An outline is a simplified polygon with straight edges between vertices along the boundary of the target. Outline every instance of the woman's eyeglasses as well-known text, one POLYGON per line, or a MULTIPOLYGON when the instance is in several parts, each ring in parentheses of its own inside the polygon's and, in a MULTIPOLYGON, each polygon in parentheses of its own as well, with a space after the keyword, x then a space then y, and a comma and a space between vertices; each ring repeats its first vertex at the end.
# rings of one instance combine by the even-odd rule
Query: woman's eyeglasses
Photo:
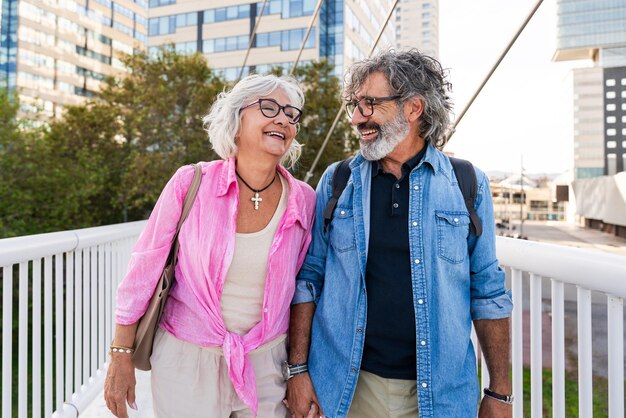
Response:
POLYGON ((258 99, 257 101, 241 107, 240 111, 252 106, 258 104, 262 114, 268 118, 273 118, 277 116, 281 109, 287 118, 289 123, 293 125, 297 124, 300 120, 302 115, 302 111, 296 107, 289 105, 282 106, 273 99, 258 99))
POLYGON ((374 111, 374 105, 379 104, 386 101, 391 101, 399 99, 402 96, 396 95, 391 96, 381 97, 362 97, 361 99, 348 101, 345 106, 346 106, 346 110, 349 117, 352 118, 355 111, 358 108, 362 116, 366 117, 372 115, 374 111), (362 102, 365 102, 366 106, 362 106, 362 102))

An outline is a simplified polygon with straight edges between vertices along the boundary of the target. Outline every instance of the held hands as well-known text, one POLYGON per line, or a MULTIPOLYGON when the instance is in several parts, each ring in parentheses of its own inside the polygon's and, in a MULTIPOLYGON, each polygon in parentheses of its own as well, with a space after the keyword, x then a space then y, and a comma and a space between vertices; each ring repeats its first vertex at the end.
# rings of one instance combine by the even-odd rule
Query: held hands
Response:
POLYGON ((512 418, 512 405, 497 400, 488 396, 484 396, 480 404, 478 418, 512 418))
POLYGON ((126 403, 133 409, 137 410, 135 399, 135 384, 136 384, 134 367, 130 355, 123 353, 111 353, 111 363, 108 368, 104 388, 104 397, 108 408, 117 418, 128 418, 126 403))
POLYGON ((287 396, 285 404, 290 413, 292 418, 324 418, 323 412, 319 404, 312 382, 308 373, 301 373, 288 380, 287 385, 287 396))

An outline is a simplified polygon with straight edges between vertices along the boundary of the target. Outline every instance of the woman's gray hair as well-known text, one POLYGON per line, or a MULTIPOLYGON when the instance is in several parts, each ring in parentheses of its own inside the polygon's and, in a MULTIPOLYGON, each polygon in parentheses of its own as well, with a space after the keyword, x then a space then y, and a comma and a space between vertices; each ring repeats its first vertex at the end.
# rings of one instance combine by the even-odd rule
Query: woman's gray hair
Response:
MULTIPOLYGON (((235 139, 241 125, 240 109, 244 106, 263 96, 267 96, 277 90, 282 90, 289 98, 291 105, 302 109, 304 102, 304 93, 295 79, 291 77, 270 75, 251 75, 239 81, 231 90, 220 93, 211 108, 208 114, 203 117, 204 126, 214 151, 223 159, 227 159, 237 154, 237 147, 235 139)), ((290 168, 296 163, 301 154, 302 145, 294 139, 290 147, 280 162, 290 168)))
POLYGON ((420 136, 441 150, 447 142, 447 130, 450 124, 450 114, 452 107, 452 101, 448 94, 451 90, 451 85, 447 79, 447 73, 436 59, 421 53, 416 49, 406 51, 400 51, 390 50, 382 52, 375 56, 356 63, 351 66, 348 73, 344 90, 344 100, 348 101, 354 98, 371 73, 379 72, 383 73, 388 81, 391 88, 390 95, 399 95, 401 104, 414 97, 423 99, 424 109, 419 121, 420 136))

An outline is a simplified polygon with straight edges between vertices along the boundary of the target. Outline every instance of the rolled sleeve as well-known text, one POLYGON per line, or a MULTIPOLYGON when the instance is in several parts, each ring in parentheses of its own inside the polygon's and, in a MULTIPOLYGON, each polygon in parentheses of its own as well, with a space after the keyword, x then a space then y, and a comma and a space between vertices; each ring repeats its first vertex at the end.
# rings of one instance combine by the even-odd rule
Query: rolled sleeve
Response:
POLYGON ((328 246, 327 236, 324 231, 324 210, 330 198, 329 194, 332 187, 332 175, 337 164, 332 164, 325 172, 322 176, 316 189, 316 202, 315 219, 312 230, 310 245, 302 267, 299 272, 296 281, 296 289, 292 304, 306 303, 312 301, 318 303, 323 287, 326 263, 326 257, 328 246))
POLYGON ((510 317, 513 306, 510 292, 505 288, 505 273, 500 267, 496 255, 495 225, 491 195, 487 177, 477 169, 477 176, 479 180, 479 191, 475 207, 476 211, 482 222, 483 232, 480 237, 472 237, 470 243, 470 312, 473 320, 484 319, 497 319, 510 317))

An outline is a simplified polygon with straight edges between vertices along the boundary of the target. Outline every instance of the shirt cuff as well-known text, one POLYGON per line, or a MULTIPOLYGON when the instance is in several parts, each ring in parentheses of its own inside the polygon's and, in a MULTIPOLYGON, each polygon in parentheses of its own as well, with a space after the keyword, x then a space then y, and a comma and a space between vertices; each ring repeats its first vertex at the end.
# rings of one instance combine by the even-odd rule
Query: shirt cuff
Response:
POLYGON ((302 280, 298 280, 296 283, 296 287, 294 296, 292 300, 292 304, 298 304, 312 302, 317 302, 316 293, 314 286, 309 282, 302 280))
POLYGON ((497 297, 489 299, 479 299, 471 301, 471 314, 472 320, 495 319, 510 318, 513 307, 510 289, 507 292, 497 297))

